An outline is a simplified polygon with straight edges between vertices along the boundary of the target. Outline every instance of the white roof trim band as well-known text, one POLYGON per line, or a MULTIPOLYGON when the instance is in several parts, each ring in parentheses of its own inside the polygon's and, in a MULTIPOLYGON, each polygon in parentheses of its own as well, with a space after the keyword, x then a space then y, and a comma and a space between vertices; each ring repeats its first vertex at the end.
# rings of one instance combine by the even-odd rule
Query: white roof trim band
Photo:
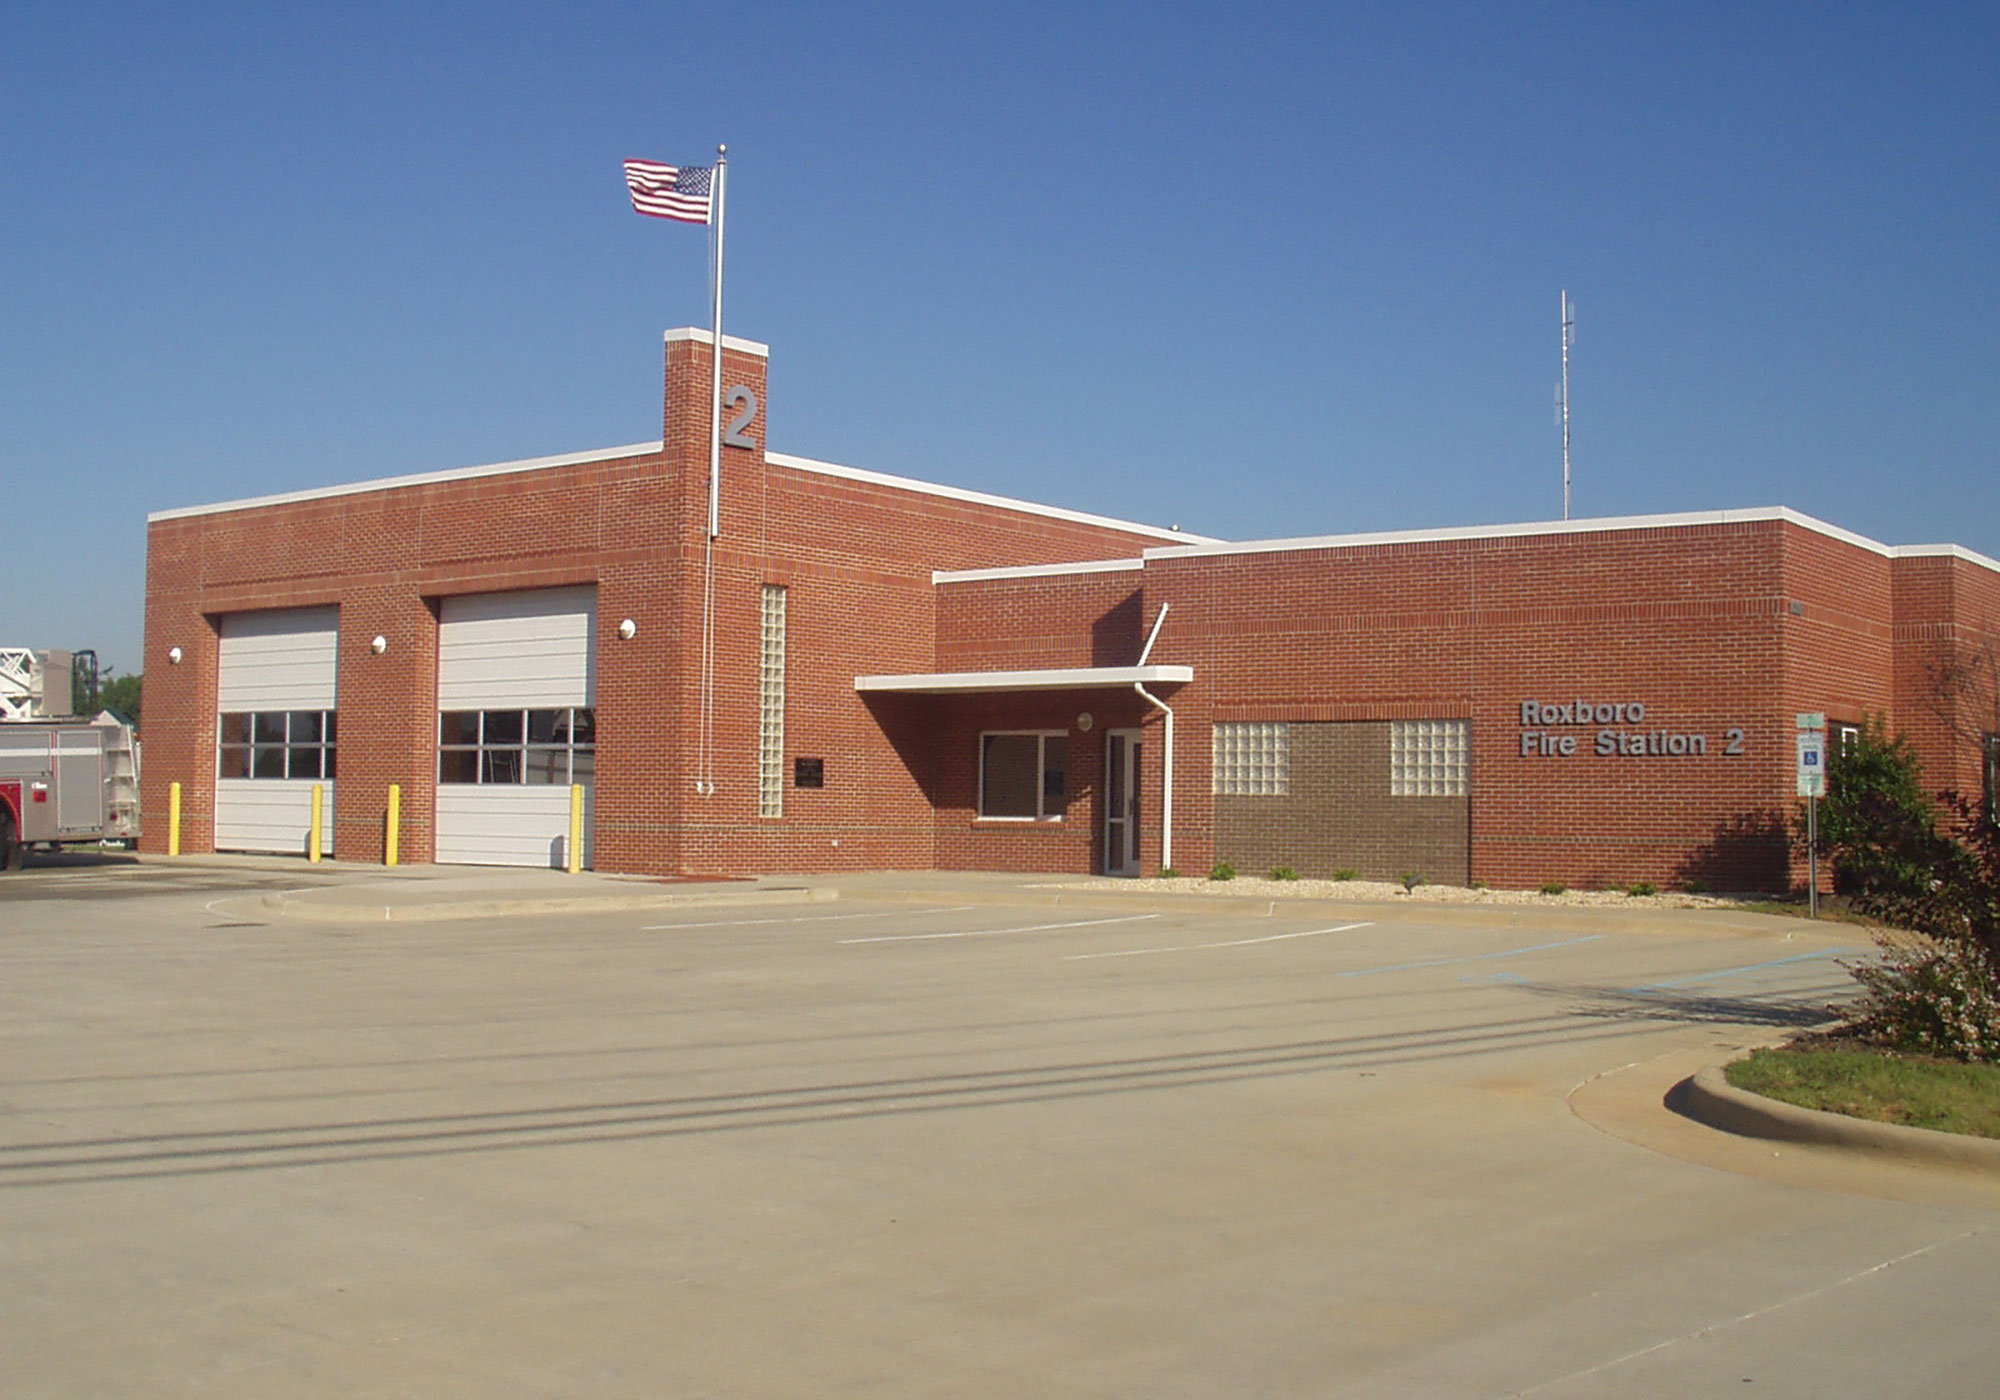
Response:
POLYGON ((1142 552, 1146 561, 1244 554, 1363 548, 1376 546, 1609 532, 1621 532, 1780 521, 1888 558, 1948 556, 2000 572, 2000 562, 1957 545, 1890 546, 1783 506, 1715 511, 1349 534, 1232 542, 1191 542, 1185 545, 1148 547, 1142 552))
MULTIPOLYGON (((707 345, 714 343, 712 330, 693 327, 682 327, 665 331, 664 344, 688 341, 707 345)), ((725 334, 723 340, 725 349, 747 353, 769 359, 770 347, 766 344, 725 334)))
POLYGON ((1030 565, 958 570, 933 570, 932 578, 933 585, 1005 579, 1020 579, 1079 574, 1142 571, 1145 565, 1142 558, 1100 560, 1048 565, 1030 565))
POLYGON ((1098 667, 1013 671, 964 672, 857 676, 854 689, 863 693, 942 694, 1124 687, 1139 683, 1182 684, 1193 681, 1193 667, 1184 665, 1152 665, 1132 667, 1098 667))
POLYGON ((378 491, 548 469, 629 457, 656 456, 663 450, 663 442, 657 441, 596 450, 378 479, 204 505, 167 509, 148 514, 148 523, 367 493, 378 491))
POLYGON ((1218 543, 1214 538, 1007 497, 785 454, 766 450, 765 461, 771 465, 977 504, 998 507, 1035 515, 1086 524, 1166 540, 1189 541, 1198 544, 1218 543))

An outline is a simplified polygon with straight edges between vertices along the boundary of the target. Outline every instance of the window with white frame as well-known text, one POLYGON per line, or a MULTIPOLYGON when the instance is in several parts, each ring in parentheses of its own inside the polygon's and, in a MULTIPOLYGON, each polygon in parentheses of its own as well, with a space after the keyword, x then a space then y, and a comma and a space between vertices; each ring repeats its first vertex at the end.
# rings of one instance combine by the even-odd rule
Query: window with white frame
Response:
POLYGON ((1465 796, 1469 790, 1469 722, 1461 720, 1392 721, 1390 740, 1390 791, 1392 796, 1441 797, 1465 796))
POLYGON ((1213 728, 1213 792, 1218 795, 1281 796, 1289 793, 1289 753, 1291 725, 1283 722, 1223 722, 1213 728))
POLYGON ((782 818, 784 783, 786 632, 787 591, 783 586, 767 585, 762 591, 759 680, 759 817, 782 818))
POLYGON ((1067 803, 1068 734, 1061 731, 984 732, 981 736, 979 811, 980 818, 1031 821, 1057 821, 1063 818, 1067 803))

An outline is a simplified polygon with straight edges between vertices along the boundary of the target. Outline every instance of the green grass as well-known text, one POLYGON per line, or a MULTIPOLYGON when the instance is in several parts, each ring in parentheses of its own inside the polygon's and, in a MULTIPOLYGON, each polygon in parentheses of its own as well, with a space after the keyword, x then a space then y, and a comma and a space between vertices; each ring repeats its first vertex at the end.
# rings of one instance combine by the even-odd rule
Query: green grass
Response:
POLYGON ((2000 1066, 1973 1065, 1904 1057, 1868 1049, 1763 1049, 1726 1067, 1726 1078, 1735 1087, 1795 1105, 1881 1122, 2000 1139, 2000 1066))

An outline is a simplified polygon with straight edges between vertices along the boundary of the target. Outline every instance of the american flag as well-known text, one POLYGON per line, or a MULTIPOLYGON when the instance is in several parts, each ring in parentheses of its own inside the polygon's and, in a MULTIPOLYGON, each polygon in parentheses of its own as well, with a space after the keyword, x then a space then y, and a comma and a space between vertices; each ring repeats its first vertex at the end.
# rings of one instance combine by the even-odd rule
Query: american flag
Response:
POLYGON ((714 167, 680 167, 638 159, 626 159, 624 168, 634 208, 639 214, 705 225, 711 222, 711 181, 714 167))

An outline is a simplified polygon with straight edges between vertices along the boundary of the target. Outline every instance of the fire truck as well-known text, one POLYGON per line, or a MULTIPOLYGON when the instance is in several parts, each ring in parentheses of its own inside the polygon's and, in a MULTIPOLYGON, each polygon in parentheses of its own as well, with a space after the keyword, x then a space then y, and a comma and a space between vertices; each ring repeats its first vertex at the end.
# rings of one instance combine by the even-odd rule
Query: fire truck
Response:
POLYGON ((135 840, 139 833, 139 749, 132 726, 106 710, 89 719, 75 710, 94 707, 97 687, 95 654, 0 647, 0 870, 19 870, 27 849, 135 840))

